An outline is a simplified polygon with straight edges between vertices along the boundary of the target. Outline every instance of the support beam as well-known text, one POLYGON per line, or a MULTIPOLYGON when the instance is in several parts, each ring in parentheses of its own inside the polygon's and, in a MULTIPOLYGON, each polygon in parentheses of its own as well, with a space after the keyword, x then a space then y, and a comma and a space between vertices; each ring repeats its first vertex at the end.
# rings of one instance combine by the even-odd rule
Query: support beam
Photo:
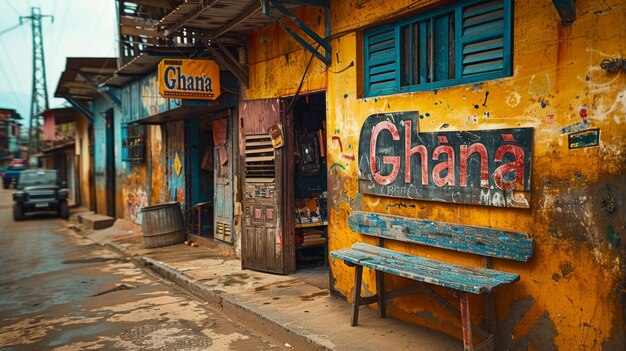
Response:
MULTIPOLYGON (((261 0, 263 14, 269 17, 278 25, 289 34, 307 50, 326 65, 330 65, 331 61, 331 48, 329 43, 323 38, 322 38, 299 19, 296 16, 277 0, 261 0), (271 5, 296 24, 296 26, 304 32, 319 45, 315 48, 297 33, 285 24, 271 12, 271 5), (324 50, 324 55, 319 50, 320 45, 324 50)), ((330 29, 329 6, 328 2, 324 1, 326 17, 325 37, 328 38, 330 34, 330 29)))
POLYGON ((229 21, 220 28, 213 34, 211 38, 215 39, 230 31, 232 29, 257 13, 261 10, 261 6, 259 2, 255 2, 240 14, 236 17, 229 21))
POLYGON ((571 26, 573 22, 576 18, 576 13, 575 0, 552 0, 555 7, 561 19, 563 27, 567 27, 571 26))
POLYGON ((248 72, 237 62, 223 45, 221 47, 217 47, 204 42, 205 45, 209 51, 213 56, 220 66, 224 66, 228 70, 246 87, 248 87, 249 79, 248 72))
POLYGON ((64 95, 63 98, 67 100, 73 108, 74 108, 86 118, 90 124, 94 124, 94 116, 87 106, 86 106, 79 100, 69 95, 64 95))

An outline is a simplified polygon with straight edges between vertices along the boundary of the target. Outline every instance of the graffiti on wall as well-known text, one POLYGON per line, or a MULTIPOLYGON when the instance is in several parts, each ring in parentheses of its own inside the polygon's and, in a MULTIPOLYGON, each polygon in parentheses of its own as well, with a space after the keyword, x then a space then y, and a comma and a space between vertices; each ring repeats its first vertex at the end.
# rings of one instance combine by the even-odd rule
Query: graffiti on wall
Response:
POLYGON ((141 225, 142 218, 142 214, 141 210, 145 207, 149 205, 148 200, 148 196, 146 192, 142 189, 137 188, 129 190, 127 194, 125 207, 127 212, 127 218, 136 223, 141 225))
POLYGON ((479 204, 489 206, 530 208, 530 184, 533 128, 523 128, 454 132, 444 131, 424 133, 417 132, 418 112, 399 112, 372 115, 367 118, 362 127, 359 140, 359 189, 361 193, 383 196, 445 202, 479 204))

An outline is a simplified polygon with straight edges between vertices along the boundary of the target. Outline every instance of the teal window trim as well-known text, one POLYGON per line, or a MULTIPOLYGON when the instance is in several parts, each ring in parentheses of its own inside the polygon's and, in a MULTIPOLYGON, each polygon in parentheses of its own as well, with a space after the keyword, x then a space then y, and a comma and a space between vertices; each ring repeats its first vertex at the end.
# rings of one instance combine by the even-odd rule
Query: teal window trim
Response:
POLYGON ((503 0, 489 5, 492 1, 476 0, 462 2, 417 15, 398 21, 378 26, 364 32, 363 38, 364 96, 368 97, 429 90, 479 82, 512 76, 512 33, 513 5, 512 0, 503 0), (445 22, 438 19, 443 16, 448 16, 454 14, 453 26, 454 30, 454 66, 450 67, 447 55, 448 43, 440 39, 450 35, 440 35, 439 40, 442 45, 432 49, 431 55, 436 55, 441 64, 428 65, 427 50, 421 46, 417 57, 419 76, 417 85, 413 81, 415 66, 410 64, 406 67, 404 60, 409 59, 413 62, 415 51, 411 48, 407 55, 402 53, 403 37, 402 28, 408 26, 409 43, 421 43, 428 42, 426 37, 433 34, 436 28, 441 33, 449 33, 445 22), (464 10, 482 4, 486 5, 475 9, 470 19, 478 25, 464 27, 464 10), (492 13, 502 11, 502 20, 483 20, 480 15, 484 13, 492 13), (419 25, 418 38, 415 38, 411 25, 419 25), (447 79, 450 68, 454 68, 454 77, 447 79), (428 76, 433 76, 440 79, 428 83, 428 76), (497 60, 490 63, 485 60, 497 60), (390 43, 386 38, 393 39, 390 43))

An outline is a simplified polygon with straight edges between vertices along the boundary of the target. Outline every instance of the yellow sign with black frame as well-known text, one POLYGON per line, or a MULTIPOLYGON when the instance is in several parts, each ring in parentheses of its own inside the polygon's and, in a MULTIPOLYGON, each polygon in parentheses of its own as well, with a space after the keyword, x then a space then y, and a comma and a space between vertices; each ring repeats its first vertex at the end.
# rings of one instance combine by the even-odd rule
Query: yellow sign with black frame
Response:
POLYGON ((213 100, 218 98, 221 94, 220 81, 220 70, 218 64, 211 60, 173 59, 164 59, 159 63, 158 70, 158 76, 159 92, 162 97, 167 98, 213 100))

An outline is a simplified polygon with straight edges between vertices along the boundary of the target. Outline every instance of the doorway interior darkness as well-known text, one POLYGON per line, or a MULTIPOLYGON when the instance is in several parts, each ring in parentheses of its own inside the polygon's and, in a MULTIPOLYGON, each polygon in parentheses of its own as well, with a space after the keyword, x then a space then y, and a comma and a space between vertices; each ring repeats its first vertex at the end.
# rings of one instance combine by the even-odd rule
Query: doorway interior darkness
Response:
POLYGON ((294 141, 292 161, 293 188, 285 191, 286 196, 292 196, 287 203, 293 204, 294 226, 288 231, 293 233, 295 244, 294 256, 296 269, 306 268, 314 266, 327 265, 327 242, 328 236, 327 232, 328 218, 327 210, 326 123, 326 108, 325 93, 322 92, 298 97, 294 103, 292 113, 287 115, 293 118, 290 140, 294 141))

